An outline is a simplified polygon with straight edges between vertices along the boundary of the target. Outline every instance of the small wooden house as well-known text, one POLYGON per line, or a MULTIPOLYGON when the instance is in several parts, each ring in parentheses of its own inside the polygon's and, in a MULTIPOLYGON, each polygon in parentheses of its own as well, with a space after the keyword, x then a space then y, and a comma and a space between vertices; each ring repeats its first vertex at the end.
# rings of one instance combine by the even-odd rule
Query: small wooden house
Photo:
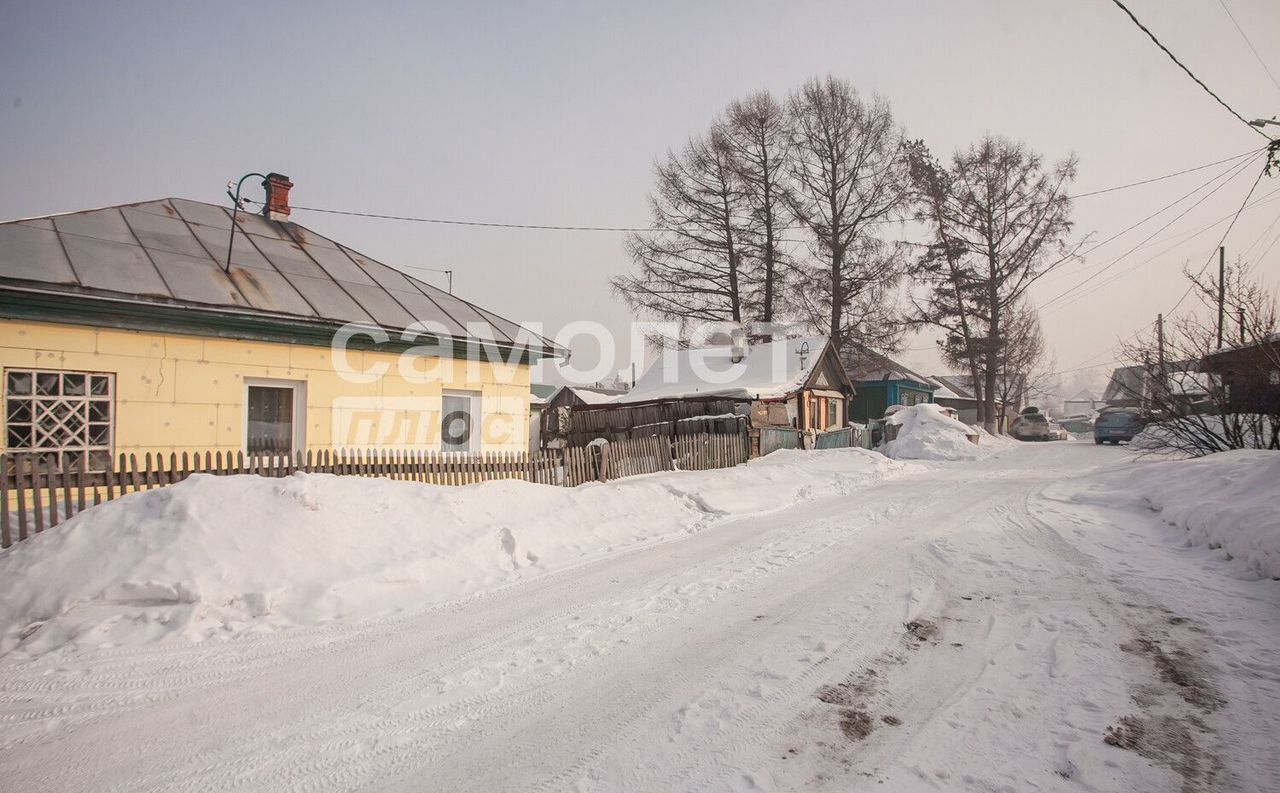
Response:
POLYGON ((580 445, 596 437, 617 438, 650 435, 677 435, 702 431, 725 432, 745 428, 750 433, 754 455, 783 446, 799 447, 803 433, 818 433, 845 427, 854 387, 828 338, 819 336, 757 344, 744 348, 722 347, 664 351, 645 372, 633 389, 603 404, 582 406, 573 410, 567 434, 569 445, 580 445), (767 435, 762 446, 760 430, 780 430, 767 435))
POLYGON ((889 406, 896 405, 909 406, 932 402, 937 385, 927 376, 918 374, 885 356, 867 351, 860 355, 850 370, 857 392, 851 407, 851 419, 862 423, 882 417, 889 406))
POLYGON ((1223 349, 1207 355, 1200 364, 1201 371, 1214 377, 1225 391, 1224 400, 1228 409, 1235 412, 1271 415, 1280 415, 1280 334, 1272 334, 1268 339, 1223 349))

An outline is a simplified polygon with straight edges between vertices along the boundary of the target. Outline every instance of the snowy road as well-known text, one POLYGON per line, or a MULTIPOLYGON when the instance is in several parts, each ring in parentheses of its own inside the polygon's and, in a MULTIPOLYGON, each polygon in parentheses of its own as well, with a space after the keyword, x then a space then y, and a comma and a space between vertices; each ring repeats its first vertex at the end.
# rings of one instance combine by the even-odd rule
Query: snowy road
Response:
POLYGON ((407 617, 217 642, 144 646, 0 664, 0 789, 18 791, 404 790, 408 791, 946 790, 1276 790, 1280 774, 1274 739, 1280 729, 1280 584, 1246 580, 1211 552, 1181 547, 1175 532, 1152 516, 1096 498, 1092 469, 1121 463, 1123 450, 1061 443, 1017 448, 993 460, 933 468, 761 517, 738 520, 675 541, 643 547, 407 617))

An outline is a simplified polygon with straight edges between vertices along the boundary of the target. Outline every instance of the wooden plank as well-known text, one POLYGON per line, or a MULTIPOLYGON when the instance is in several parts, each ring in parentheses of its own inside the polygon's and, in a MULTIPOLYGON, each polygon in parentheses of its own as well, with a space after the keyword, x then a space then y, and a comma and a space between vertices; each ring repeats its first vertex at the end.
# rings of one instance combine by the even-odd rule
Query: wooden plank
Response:
MULTIPOLYGON (((9 506, 10 502, 10 490, 8 484, 10 467, 14 461, 13 455, 0 454, 0 548, 9 548, 12 543, 9 506)), ((20 488, 20 483, 17 478, 15 470, 14 484, 20 488)))
POLYGON ((41 466, 38 453, 30 456, 33 507, 35 518, 35 530, 37 534, 44 530, 44 517, 42 505, 42 498, 40 490, 41 484, 41 466))
POLYGON ((74 475, 74 470, 77 466, 69 462, 68 458, 64 456, 61 474, 61 485, 63 490, 64 508, 64 519, 69 519, 74 513, 73 503, 74 475))
POLYGON ((26 477, 23 471, 29 455, 18 454, 14 456, 15 474, 15 484, 17 495, 19 530, 19 540, 24 540, 28 538, 28 528, 26 486, 26 477))
MULTIPOLYGON (((75 475, 77 490, 77 512, 82 512, 87 508, 86 478, 88 461, 87 455, 81 460, 81 464, 76 469, 75 475)), ((7 501, 6 506, 7 511, 7 501)))
POLYGON ((132 493, 136 493, 140 491, 141 487, 139 467, 135 453, 130 453, 127 458, 128 462, 128 478, 132 493))

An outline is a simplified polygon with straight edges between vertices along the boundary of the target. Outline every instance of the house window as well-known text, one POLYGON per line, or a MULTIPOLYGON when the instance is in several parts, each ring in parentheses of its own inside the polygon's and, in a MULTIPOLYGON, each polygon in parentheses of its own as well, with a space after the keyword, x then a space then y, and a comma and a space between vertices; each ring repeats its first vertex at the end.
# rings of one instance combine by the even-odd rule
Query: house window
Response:
POLYGON ((259 381, 246 379, 246 453, 252 455, 293 455, 305 446, 303 431, 305 424, 305 389, 302 383, 286 381, 259 381))
POLYGON ((42 452, 46 459, 60 467, 93 471, 104 470, 111 455, 114 430, 114 375, 109 373, 37 370, 5 369, 5 446, 8 451, 42 452))
POLYGON ((466 393, 445 393, 442 397, 441 428, 441 450, 451 452, 474 452, 479 450, 478 413, 479 395, 466 393))

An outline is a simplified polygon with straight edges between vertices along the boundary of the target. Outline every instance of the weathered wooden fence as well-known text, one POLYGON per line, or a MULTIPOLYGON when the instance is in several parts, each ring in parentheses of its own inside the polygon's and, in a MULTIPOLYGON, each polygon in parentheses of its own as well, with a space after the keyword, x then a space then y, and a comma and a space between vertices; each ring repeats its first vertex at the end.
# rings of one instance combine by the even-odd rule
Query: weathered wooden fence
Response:
POLYGON ((463 485, 498 479, 514 479, 543 484, 572 487, 591 482, 669 470, 701 470, 733 466, 747 461, 744 435, 706 434, 679 438, 649 437, 532 453, 492 452, 473 454, 415 450, 320 450, 289 456, 249 456, 239 453, 120 454, 101 471, 89 471, 66 464, 59 466, 50 458, 33 452, 0 454, 0 548, 7 548, 88 508, 130 494, 181 482, 193 474, 283 476, 298 472, 377 477, 442 485, 463 485))

